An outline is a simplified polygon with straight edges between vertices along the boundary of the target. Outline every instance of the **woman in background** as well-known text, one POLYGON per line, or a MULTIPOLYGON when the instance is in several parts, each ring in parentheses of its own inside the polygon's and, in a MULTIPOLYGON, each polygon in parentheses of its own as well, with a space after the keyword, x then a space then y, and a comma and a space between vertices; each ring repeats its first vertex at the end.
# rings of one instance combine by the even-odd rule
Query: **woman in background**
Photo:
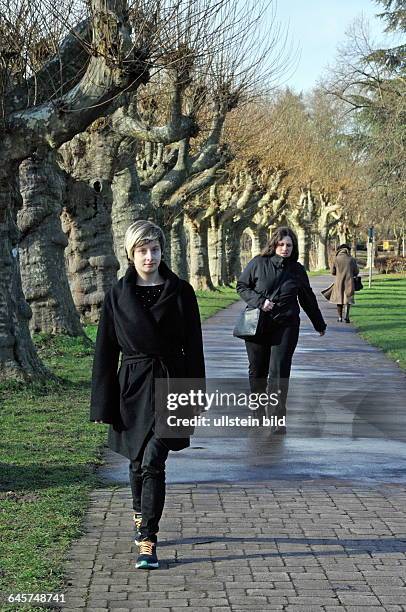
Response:
POLYGON ((351 322, 349 317, 351 304, 354 304, 354 278, 359 274, 359 270, 356 261, 350 254, 350 247, 346 244, 341 244, 336 251, 336 256, 333 264, 331 268, 331 273, 336 277, 334 283, 321 292, 324 297, 332 303, 337 305, 338 322, 342 322, 344 314, 346 324, 351 322))
MULTIPOLYGON (((300 304, 310 319, 315 330, 323 337, 326 326, 304 268, 298 261, 298 245, 295 233, 289 227, 279 227, 273 234, 264 250, 250 261, 237 282, 237 291, 243 300, 252 308, 261 308, 261 314, 256 335, 245 339, 245 343, 249 362, 249 377, 251 392, 262 393, 267 391, 267 380, 269 375, 269 391, 279 392, 279 401, 275 416, 279 419, 286 416, 286 403, 292 358, 298 341, 300 320, 299 316, 300 304), (279 290, 270 302, 267 296, 271 295, 280 282, 279 290)), ((273 433, 286 434, 286 425, 278 425, 273 429, 273 433)))

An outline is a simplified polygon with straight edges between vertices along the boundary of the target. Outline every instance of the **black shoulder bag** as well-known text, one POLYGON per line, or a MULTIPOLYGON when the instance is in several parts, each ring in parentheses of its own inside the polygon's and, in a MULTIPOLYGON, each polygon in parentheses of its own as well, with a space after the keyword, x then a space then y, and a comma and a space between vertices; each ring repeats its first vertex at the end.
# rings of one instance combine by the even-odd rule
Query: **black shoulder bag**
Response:
POLYGON ((354 291, 359 291, 363 289, 363 284, 361 278, 361 276, 354 276, 354 291))
MULTIPOLYGON (((247 306, 240 314, 233 331, 233 336, 243 339, 256 335, 260 318, 261 310, 260 308, 253 309, 247 306)), ((285 276, 286 269, 284 268, 278 282, 276 287, 270 296, 266 298, 271 301, 275 298, 280 289, 285 276)), ((272 317, 272 310, 266 313, 272 317)))

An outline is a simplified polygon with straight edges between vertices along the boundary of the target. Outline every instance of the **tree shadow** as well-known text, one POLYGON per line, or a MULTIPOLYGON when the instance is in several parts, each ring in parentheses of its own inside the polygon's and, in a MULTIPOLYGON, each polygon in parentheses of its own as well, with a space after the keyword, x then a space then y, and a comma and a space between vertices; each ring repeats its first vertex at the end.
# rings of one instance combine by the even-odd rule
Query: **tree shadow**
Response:
POLYGON ((175 546, 176 552, 174 560, 162 560, 162 566, 169 569, 175 565, 184 564, 256 559, 279 558, 307 558, 338 556, 352 556, 368 554, 388 554, 396 552, 406 553, 406 538, 378 538, 354 539, 278 537, 253 537, 255 538, 221 536, 207 537, 200 536, 173 540, 159 541, 160 548, 175 546), (243 545, 256 544, 261 545, 273 544, 277 546, 285 544, 303 546, 341 546, 343 550, 313 550, 283 551, 275 550, 275 552, 263 551, 248 553, 233 554, 227 555, 223 554, 219 556, 212 554, 205 557, 182 556, 182 546, 198 546, 209 545, 216 542, 227 544, 239 543, 243 545))
POLYGON ((91 464, 76 465, 48 464, 14 465, 14 464, 0 463, 0 471, 1 475, 0 488, 0 499, 5 499, 5 493, 22 491, 24 496, 26 492, 55 487, 66 487, 83 484, 90 481, 93 487, 99 488, 106 487, 96 474, 97 465, 91 464))

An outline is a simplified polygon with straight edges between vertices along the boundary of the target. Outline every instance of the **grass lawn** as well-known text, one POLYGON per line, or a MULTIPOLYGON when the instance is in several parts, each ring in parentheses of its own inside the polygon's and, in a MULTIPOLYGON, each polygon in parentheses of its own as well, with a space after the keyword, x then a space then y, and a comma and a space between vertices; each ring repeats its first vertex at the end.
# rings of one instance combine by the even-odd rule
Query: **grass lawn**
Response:
POLYGON ((321 269, 319 270, 307 271, 308 276, 312 277, 313 276, 317 276, 325 274, 330 274, 330 270, 328 269, 321 269))
MULTIPOLYGON (((0 385, 0 398, 2 422, 2 443, 0 449, 1 481, 0 488, 0 592, 3 598, 0 602, 0 610, 37 610, 46 608, 19 603, 12 605, 5 602, 3 597, 13 593, 63 593, 63 560, 72 539, 81 535, 81 521, 88 504, 88 492, 99 485, 94 470, 101 461, 101 449, 106 438, 107 428, 89 422, 90 375, 93 351, 83 340, 66 337, 52 338, 38 335, 35 340, 43 360, 62 381, 57 383, 51 380, 44 386, 11 383, 0 385)), ((203 320, 238 299, 234 288, 223 288, 215 292, 197 292, 203 320)), ((96 334, 96 326, 89 326, 85 330, 93 340, 96 334)))
POLYGON ((197 294, 201 318, 203 321, 219 310, 228 306, 234 302, 240 299, 236 291, 234 286, 232 287, 223 287, 213 292, 205 291, 196 291, 196 296, 197 294))
POLYGON ((364 289, 356 294, 356 305, 351 310, 351 318, 361 336, 370 343, 382 349, 388 356, 399 364, 402 368, 406 369, 406 275, 392 274, 390 275, 377 275, 373 277, 371 289, 368 288, 368 278, 363 279, 364 289))

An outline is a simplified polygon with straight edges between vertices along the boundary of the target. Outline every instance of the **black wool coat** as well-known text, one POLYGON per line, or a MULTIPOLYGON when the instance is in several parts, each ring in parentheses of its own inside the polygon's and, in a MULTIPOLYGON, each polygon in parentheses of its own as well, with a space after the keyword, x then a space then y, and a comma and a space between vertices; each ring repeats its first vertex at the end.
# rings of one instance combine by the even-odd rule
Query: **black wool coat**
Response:
POLYGON ((270 256, 256 256, 246 266, 237 283, 237 291, 243 300, 252 308, 260 308, 278 285, 279 280, 283 273, 283 279, 279 292, 273 300, 276 304, 270 317, 262 310, 259 324, 261 334, 271 332, 274 325, 293 326, 298 326, 300 322, 299 314, 301 306, 311 321, 315 330, 320 332, 326 330, 326 325, 318 305, 317 300, 311 288, 307 274, 303 266, 298 262, 274 254, 270 256), (271 316, 275 318, 271 323, 271 316))
MULTIPOLYGON (((125 276, 118 281, 106 295, 98 328, 93 366, 90 421, 100 420, 110 424, 108 442, 109 448, 132 460, 136 459, 146 437, 154 427, 155 419, 154 379, 159 378, 184 378, 205 379, 205 370, 200 317, 195 293, 190 284, 178 278, 162 261, 159 267, 160 274, 165 280, 164 287, 157 302, 148 310, 142 304, 135 292, 137 273, 133 266, 129 266, 125 276)), ((161 438, 170 450, 179 450, 190 445, 190 437, 161 438)))

